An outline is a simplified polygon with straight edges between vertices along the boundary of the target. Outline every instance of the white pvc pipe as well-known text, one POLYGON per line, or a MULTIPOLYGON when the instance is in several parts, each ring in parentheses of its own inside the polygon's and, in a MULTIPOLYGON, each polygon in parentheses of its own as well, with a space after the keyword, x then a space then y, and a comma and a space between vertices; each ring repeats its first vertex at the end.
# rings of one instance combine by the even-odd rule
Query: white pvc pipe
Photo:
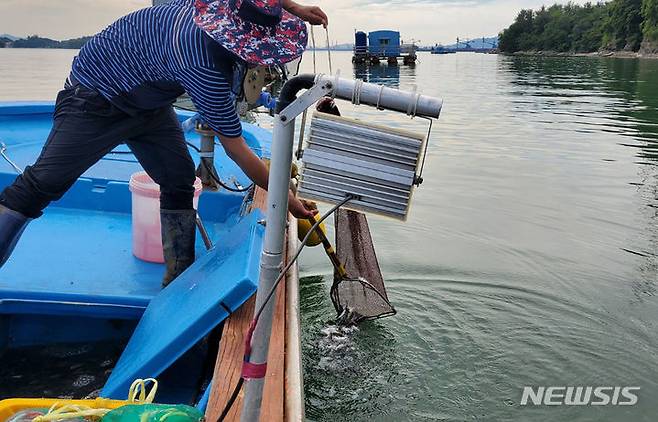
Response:
MULTIPOLYGON (((277 277, 282 268, 284 240, 287 220, 288 200, 288 195, 294 136, 295 123, 293 118, 285 126, 279 116, 275 114, 274 122, 271 160, 269 176, 266 215, 266 226, 263 249, 261 256, 259 284, 256 297, 255 310, 259 309, 263 304, 277 277)), ((261 364, 267 361, 276 294, 266 305, 259 319, 252 337, 251 363, 261 364)), ((246 379, 244 384, 245 392, 241 421, 246 422, 259 422, 262 395, 265 378, 246 379)))
POLYGON ((315 79, 316 83, 331 83, 334 90, 334 96, 338 98, 350 101, 356 104, 366 104, 380 108, 401 112, 414 116, 420 116, 438 118, 442 107, 442 100, 438 98, 422 95, 412 91, 404 91, 366 82, 359 80, 345 79, 330 75, 318 74, 315 79))

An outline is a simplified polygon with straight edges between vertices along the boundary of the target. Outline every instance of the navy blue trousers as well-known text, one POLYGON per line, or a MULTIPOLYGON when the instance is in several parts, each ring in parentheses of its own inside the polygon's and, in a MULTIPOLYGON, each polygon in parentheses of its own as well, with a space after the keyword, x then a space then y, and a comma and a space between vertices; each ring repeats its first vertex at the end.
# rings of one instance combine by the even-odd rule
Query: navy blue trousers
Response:
POLYGON ((39 217, 46 206, 52 201, 59 199, 87 169, 120 144, 126 143, 147 173, 161 186, 161 208, 174 210, 193 209, 195 168, 185 141, 184 135, 172 106, 150 111, 144 111, 130 115, 118 109, 97 92, 78 85, 68 86, 58 94, 55 107, 53 127, 37 161, 31 166, 0 194, 0 203, 31 218, 39 217))

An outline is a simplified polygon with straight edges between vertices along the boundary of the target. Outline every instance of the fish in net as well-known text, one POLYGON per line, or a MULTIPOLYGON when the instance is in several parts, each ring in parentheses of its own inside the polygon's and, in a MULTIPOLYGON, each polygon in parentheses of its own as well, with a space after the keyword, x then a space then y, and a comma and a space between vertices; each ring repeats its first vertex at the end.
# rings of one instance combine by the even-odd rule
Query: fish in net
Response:
POLYGON ((343 265, 344 271, 335 268, 334 275, 334 280, 330 293, 331 298, 338 315, 337 322, 343 325, 356 324, 365 321, 393 315, 397 312, 388 299, 383 278, 377 259, 366 216, 360 212, 344 209, 338 209, 335 215, 336 251, 338 261, 343 265))

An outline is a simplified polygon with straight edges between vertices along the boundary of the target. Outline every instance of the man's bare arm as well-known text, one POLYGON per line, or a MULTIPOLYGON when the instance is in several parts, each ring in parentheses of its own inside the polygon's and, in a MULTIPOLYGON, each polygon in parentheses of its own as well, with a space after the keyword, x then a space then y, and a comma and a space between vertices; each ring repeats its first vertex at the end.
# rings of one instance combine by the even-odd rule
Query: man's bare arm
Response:
MULTIPOLYGON (((243 137, 231 138, 219 135, 220 141, 226 153, 244 172, 256 185, 266 190, 268 187, 268 179, 269 171, 264 163, 248 146, 243 137)), ((309 209, 289 191, 289 210, 296 218, 308 218, 313 216, 316 211, 309 209)))

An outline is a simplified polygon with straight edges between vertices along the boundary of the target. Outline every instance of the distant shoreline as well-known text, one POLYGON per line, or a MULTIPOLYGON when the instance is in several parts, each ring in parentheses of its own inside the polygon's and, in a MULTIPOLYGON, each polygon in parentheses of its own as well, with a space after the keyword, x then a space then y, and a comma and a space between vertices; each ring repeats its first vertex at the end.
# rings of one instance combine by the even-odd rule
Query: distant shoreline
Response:
POLYGON ((43 38, 36 35, 32 35, 25 38, 7 38, 7 36, 0 37, 0 47, 7 48, 35 48, 58 49, 79 49, 92 37, 88 36, 59 41, 47 38, 43 38))
POLYGON ((502 52, 499 54, 514 56, 556 57, 591 57, 614 58, 658 59, 658 53, 646 53, 627 51, 605 51, 585 53, 564 52, 546 51, 519 51, 512 53, 506 53, 502 52))

